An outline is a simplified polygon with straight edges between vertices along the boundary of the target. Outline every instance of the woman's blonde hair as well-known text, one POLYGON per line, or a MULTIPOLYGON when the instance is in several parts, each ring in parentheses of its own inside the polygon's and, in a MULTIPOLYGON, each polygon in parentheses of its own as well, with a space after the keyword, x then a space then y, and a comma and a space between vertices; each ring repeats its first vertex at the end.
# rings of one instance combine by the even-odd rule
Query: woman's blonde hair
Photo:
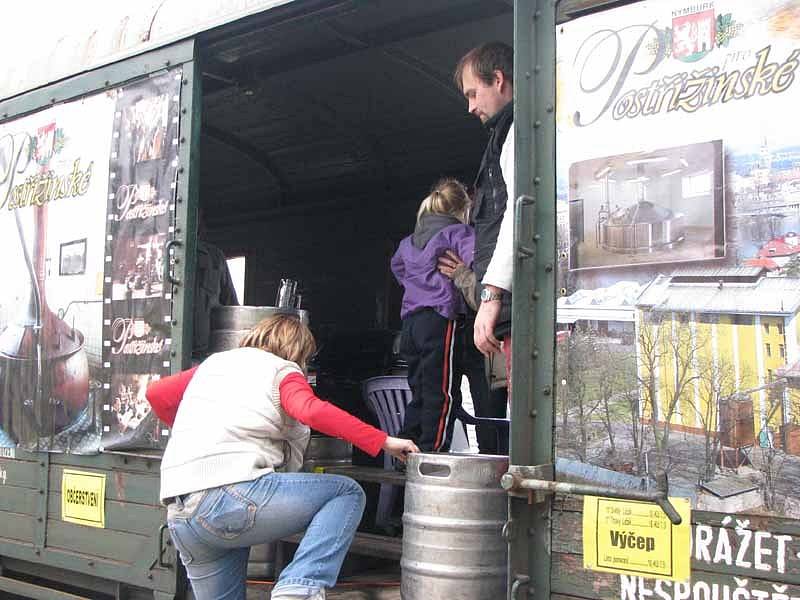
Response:
POLYGON ((240 347, 252 347, 264 350, 286 360, 294 362, 303 367, 316 350, 316 343, 310 330, 296 315, 280 314, 263 319, 241 340, 240 347))
POLYGON ((445 178, 438 181, 432 188, 430 194, 422 201, 417 214, 417 222, 419 222, 423 215, 431 213, 455 217, 462 222, 466 222, 470 200, 465 186, 454 178, 445 178))

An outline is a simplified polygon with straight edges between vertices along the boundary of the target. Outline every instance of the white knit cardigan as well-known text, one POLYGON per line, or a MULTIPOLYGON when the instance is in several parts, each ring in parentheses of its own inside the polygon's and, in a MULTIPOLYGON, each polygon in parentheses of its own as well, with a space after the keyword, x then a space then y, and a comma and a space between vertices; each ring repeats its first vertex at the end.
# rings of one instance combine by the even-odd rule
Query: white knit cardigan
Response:
POLYGON ((279 385, 285 376, 293 372, 303 373, 297 365, 257 348, 240 348, 212 355, 200 365, 189 384, 179 407, 171 435, 162 459, 160 496, 162 500, 180 495, 233 483, 252 480, 275 470, 297 471, 301 465, 310 434, 309 428, 285 414, 280 404, 279 385))

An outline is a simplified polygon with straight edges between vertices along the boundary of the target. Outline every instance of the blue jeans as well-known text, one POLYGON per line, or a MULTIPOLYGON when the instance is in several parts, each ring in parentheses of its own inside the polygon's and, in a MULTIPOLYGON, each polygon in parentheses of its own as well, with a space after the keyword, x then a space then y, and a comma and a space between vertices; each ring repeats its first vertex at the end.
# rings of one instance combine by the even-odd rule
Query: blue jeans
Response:
POLYGON ((333 587, 364 510, 365 498, 362 488, 353 480, 343 476, 303 473, 271 473, 257 479, 192 493, 168 506, 168 525, 172 539, 180 554, 197 600, 245 600, 247 563, 250 546, 273 542, 302 531, 306 531, 293 560, 281 573, 271 597, 277 600, 285 595, 310 596, 322 588, 333 587))

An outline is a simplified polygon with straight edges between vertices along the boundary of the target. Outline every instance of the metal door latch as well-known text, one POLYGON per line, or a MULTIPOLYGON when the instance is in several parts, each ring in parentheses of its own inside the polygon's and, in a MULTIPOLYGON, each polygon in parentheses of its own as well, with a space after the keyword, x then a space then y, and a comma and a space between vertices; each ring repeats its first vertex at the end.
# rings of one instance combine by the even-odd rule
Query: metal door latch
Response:
POLYGON ((501 487, 511 494, 528 493, 531 500, 539 502, 543 501, 542 495, 557 494, 566 494, 607 497, 629 500, 637 500, 656 503, 664 512, 672 524, 679 525, 683 520, 668 498, 668 480, 665 472, 656 478, 657 484, 657 489, 651 490, 642 490, 628 489, 582 483, 557 482, 552 479, 553 465, 541 465, 532 467, 516 466, 510 466, 509 471, 501 477, 501 487))

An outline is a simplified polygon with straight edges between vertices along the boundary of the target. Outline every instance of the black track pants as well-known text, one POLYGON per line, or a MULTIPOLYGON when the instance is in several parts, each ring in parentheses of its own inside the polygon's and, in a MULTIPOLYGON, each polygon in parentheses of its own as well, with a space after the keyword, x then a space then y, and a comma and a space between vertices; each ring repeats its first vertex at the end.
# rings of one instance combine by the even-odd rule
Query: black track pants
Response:
POLYGON ((455 417, 461 404, 460 382, 461 378, 460 358, 463 332, 457 322, 444 318, 432 309, 423 309, 406 316, 403 322, 401 352, 408 365, 408 381, 414 398, 406 409, 404 424, 400 436, 412 438, 423 452, 447 451, 450 445, 455 417))

